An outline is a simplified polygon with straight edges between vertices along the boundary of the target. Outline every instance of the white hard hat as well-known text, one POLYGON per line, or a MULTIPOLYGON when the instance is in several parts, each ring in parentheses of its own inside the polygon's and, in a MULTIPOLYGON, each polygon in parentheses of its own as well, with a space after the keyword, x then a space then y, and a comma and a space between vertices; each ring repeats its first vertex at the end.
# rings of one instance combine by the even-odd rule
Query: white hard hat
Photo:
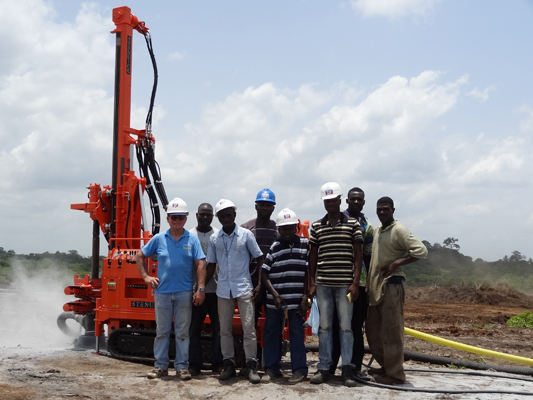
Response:
POLYGON ((295 212, 287 208, 285 208, 279 212, 276 218, 276 226, 280 226, 298 224, 299 221, 297 216, 295 212))
POLYGON ((166 212, 168 216, 169 215, 189 215, 187 203, 185 201, 180 198, 175 198, 168 204, 166 212))
POLYGON ((333 199, 338 197, 342 195, 341 189, 339 185, 337 183, 333 182, 328 182, 321 187, 321 199, 324 200, 333 199))
POLYGON ((218 212, 224 209, 232 207, 235 211, 237 208, 232 201, 226 199, 222 199, 218 201, 215 207, 215 216, 217 216, 218 212))

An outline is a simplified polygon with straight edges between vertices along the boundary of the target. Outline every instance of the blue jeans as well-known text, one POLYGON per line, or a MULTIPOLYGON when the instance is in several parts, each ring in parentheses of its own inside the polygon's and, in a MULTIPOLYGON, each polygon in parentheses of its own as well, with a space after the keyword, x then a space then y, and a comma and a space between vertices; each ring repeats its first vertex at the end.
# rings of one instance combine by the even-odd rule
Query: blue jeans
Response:
POLYGON ((319 370, 329 370, 332 360, 332 351, 333 339, 332 341, 334 302, 336 307, 339 319, 342 366, 351 365, 351 361, 353 348, 353 335, 351 327, 351 323, 353 311, 353 304, 349 302, 347 297, 348 287, 329 287, 316 285, 316 294, 320 316, 319 341, 319 362, 317 366, 319 370))
MULTIPOLYGON (((276 373, 280 372, 280 359, 282 339, 282 333, 285 310, 266 308, 266 317, 264 329, 264 351, 265 371, 270 370, 276 373)), ((299 372, 306 377, 308 373, 308 369, 306 361, 306 352, 304 340, 304 335, 303 320, 296 310, 288 310, 288 317, 290 341, 291 367, 293 373, 299 372)))
POLYGON ((154 293, 156 321, 157 326, 156 331, 156 337, 154 343, 154 355, 156 359, 155 366, 167 371, 170 362, 169 355, 169 344, 173 317, 174 319, 174 325, 176 348, 176 356, 174 366, 176 370, 188 369, 189 349, 189 329, 191 321, 193 291, 188 291, 169 293, 154 293))

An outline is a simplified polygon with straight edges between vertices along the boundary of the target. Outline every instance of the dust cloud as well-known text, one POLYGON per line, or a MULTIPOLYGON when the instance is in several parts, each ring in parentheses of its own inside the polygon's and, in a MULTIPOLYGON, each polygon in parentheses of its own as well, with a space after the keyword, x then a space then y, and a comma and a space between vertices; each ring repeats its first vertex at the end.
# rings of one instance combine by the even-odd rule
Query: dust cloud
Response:
MULTIPOLYGON (((22 261, 12 261, 13 281, 7 288, 0 288, 0 347, 38 350, 51 349, 64 349, 72 347, 73 340, 60 331, 56 322, 58 315, 63 312, 63 304, 74 299, 74 297, 65 295, 64 288, 73 283, 73 277, 65 273, 65 269, 50 265, 38 271, 31 271, 31 274, 22 261)), ((69 319, 69 328, 77 330, 82 327, 74 321, 69 319)))

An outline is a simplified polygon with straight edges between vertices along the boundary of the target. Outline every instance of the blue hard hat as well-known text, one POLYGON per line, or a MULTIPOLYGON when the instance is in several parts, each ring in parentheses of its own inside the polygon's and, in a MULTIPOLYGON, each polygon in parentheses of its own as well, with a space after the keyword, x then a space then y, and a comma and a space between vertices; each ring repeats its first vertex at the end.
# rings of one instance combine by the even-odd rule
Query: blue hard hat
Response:
POLYGON ((276 204, 275 195, 270 189, 266 188, 257 193, 256 202, 270 202, 276 204))

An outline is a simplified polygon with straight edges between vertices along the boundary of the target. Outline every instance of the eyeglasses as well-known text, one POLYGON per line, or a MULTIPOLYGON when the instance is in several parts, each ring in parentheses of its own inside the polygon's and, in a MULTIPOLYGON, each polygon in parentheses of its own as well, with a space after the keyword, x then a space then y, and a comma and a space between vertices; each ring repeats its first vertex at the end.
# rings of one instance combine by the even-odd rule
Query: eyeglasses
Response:
POLYGON ((184 215, 169 215, 170 219, 174 221, 178 220, 182 221, 186 219, 188 217, 184 215))

